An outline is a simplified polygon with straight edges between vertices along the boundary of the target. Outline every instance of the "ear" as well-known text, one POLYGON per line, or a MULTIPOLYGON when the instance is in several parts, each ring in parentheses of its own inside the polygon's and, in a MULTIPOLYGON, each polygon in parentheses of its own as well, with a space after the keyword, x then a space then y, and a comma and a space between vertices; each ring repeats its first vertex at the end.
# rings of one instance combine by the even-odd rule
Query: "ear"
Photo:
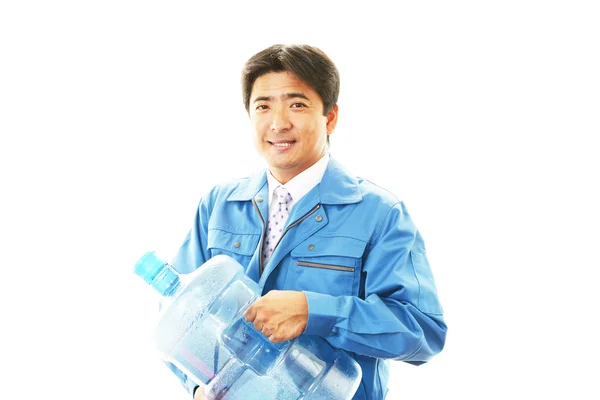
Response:
POLYGON ((332 134, 336 126, 338 117, 338 106, 337 104, 333 106, 332 110, 329 111, 326 117, 327 119, 326 127, 327 129, 327 135, 332 134))

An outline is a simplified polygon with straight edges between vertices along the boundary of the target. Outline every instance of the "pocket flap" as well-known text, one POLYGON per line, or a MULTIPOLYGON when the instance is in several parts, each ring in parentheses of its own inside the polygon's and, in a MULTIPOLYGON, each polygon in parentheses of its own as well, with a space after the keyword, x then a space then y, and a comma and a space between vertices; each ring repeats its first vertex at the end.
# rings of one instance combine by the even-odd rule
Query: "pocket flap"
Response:
POLYGON ((216 248, 225 250, 237 254, 249 256, 253 255, 256 249, 260 239, 260 234, 243 234, 233 233, 218 229, 212 229, 208 231, 207 246, 209 248, 216 248))
POLYGON ((311 236, 291 251, 291 256, 296 257, 336 256, 340 256, 356 258, 362 257, 367 243, 358 239, 347 237, 331 237, 311 236))

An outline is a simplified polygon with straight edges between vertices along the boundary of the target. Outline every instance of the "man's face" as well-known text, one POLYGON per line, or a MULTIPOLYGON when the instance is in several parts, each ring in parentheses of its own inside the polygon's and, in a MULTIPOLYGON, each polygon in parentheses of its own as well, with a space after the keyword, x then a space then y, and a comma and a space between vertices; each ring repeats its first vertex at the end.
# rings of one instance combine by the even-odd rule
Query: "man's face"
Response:
POLYGON ((265 158, 274 177, 284 184, 314 164, 325 154, 327 143, 327 135, 333 132, 337 121, 337 105, 324 117, 323 112, 323 102, 319 95, 307 84, 290 72, 272 72, 259 77, 254 83, 250 98, 249 114, 255 134, 254 141, 258 152, 265 158))

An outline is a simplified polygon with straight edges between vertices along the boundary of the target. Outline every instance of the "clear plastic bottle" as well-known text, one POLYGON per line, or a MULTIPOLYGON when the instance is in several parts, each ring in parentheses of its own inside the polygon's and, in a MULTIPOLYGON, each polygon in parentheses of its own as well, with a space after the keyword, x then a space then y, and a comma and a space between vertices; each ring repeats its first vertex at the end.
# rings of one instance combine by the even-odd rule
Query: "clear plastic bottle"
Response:
POLYGON ((148 252, 136 263, 135 272, 163 296, 158 323, 153 333, 153 339, 163 359, 174 364, 190 378, 201 386, 207 385, 206 392, 209 400, 223 399, 264 400, 270 399, 287 400, 351 400, 358 387, 362 376, 359 364, 345 351, 333 347, 321 337, 302 335, 290 341, 274 344, 243 318, 244 311, 260 296, 261 290, 257 283, 246 276, 241 265, 228 256, 220 255, 214 257, 190 274, 179 274, 167 263, 157 258, 154 252, 148 252))

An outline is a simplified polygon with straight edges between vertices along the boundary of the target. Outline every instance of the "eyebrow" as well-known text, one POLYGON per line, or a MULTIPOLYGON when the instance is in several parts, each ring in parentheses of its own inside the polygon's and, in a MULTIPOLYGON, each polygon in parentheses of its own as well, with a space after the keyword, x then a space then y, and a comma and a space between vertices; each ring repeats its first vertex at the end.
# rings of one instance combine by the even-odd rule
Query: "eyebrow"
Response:
MULTIPOLYGON (((301 98, 310 101, 310 100, 304 93, 298 92, 292 92, 290 93, 286 93, 280 96, 281 100, 285 100, 293 98, 301 98)), ((272 101, 276 98, 273 96, 262 96, 255 98, 253 102, 255 103, 261 101, 272 101)))

